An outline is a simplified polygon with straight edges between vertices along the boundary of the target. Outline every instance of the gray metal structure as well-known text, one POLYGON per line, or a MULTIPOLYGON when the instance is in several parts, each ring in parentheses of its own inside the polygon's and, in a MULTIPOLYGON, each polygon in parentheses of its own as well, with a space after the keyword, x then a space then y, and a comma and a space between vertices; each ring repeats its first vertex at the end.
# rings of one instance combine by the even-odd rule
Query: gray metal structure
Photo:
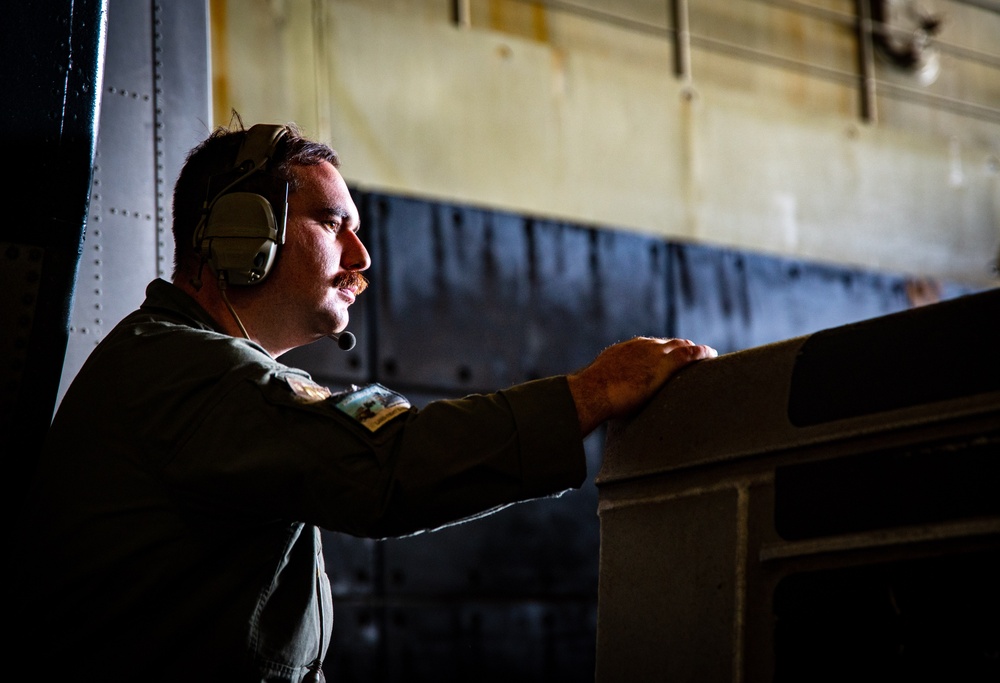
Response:
POLYGON ((1000 503, 995 490, 1000 471, 1000 333, 992 323, 1000 310, 1000 291, 993 290, 737 352, 685 369, 639 416, 610 426, 604 465, 599 475, 601 534, 596 681, 663 681, 996 681, 1000 675, 1000 636, 993 617, 1000 606, 1000 503), (960 336, 960 353, 941 352, 960 336))

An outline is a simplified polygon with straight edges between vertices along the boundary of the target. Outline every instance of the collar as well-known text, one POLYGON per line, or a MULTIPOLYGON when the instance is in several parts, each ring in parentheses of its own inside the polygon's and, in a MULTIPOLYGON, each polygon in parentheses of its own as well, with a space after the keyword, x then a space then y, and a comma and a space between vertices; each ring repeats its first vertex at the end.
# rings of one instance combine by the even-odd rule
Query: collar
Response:
POLYGON ((141 311, 159 316, 164 316, 193 327, 222 333, 226 333, 219 324, 191 297, 175 285, 165 280, 158 278, 149 283, 146 289, 146 298, 140 307, 141 311))

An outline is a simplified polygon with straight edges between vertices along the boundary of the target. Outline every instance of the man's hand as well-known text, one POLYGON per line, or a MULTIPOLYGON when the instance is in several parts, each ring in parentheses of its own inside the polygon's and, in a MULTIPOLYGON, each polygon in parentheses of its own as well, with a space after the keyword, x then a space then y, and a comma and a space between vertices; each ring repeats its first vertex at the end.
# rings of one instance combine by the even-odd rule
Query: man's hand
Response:
POLYGON ((718 356, 713 348, 686 340, 639 337, 612 346, 603 351, 590 365, 568 376, 569 388, 576 404, 582 432, 585 436, 607 419, 629 416, 644 405, 675 372, 692 362, 718 356))

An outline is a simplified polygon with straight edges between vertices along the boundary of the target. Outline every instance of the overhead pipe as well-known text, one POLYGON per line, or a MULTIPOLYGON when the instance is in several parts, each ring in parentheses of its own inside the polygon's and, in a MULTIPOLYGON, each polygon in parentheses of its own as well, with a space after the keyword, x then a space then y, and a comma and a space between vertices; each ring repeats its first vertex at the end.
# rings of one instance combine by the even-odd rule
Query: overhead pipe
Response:
POLYGON ((673 22, 674 38, 675 75, 686 82, 690 82, 691 78, 690 37, 690 28, 688 0, 671 0, 671 11, 673 22))
POLYGON ((453 0, 453 20, 456 26, 463 29, 467 29, 471 27, 471 11, 470 0, 453 0))
POLYGON ((859 73, 861 79, 860 100, 860 114, 863 121, 874 124, 878 122, 876 81, 874 61, 874 46, 870 0, 856 0, 857 22, 856 27, 859 73))

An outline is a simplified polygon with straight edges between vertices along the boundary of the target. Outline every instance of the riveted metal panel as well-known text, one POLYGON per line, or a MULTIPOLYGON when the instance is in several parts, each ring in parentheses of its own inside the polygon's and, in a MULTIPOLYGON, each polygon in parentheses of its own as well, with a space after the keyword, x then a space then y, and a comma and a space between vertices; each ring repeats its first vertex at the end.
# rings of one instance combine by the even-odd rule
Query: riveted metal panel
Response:
POLYGON ((666 331, 666 276, 668 264, 665 245, 660 241, 632 234, 548 221, 528 221, 525 226, 527 236, 530 294, 525 340, 525 377, 541 377, 573 371, 587 364, 604 348, 617 341, 640 335, 663 335, 666 331))
POLYGON ((389 381, 455 390, 490 389, 528 379, 572 371, 591 361, 599 351, 615 341, 640 334, 663 334, 666 330, 666 247, 662 242, 640 236, 462 206, 431 203, 411 198, 376 196, 371 199, 371 217, 379 236, 375 257, 381 291, 376 292, 379 372, 389 381))
MULTIPOLYGON (((125 81, 117 79, 116 64, 132 62, 109 51, 105 88, 94 170, 89 226, 84 241, 71 322, 70 335, 63 375, 63 391, 93 349, 117 322, 142 303, 145 286, 155 275, 156 255, 154 153, 151 131, 153 114, 151 66, 146 62, 145 78, 141 78, 142 70, 130 65, 125 72, 135 80, 125 81)), ((112 13, 119 20, 149 21, 148 14, 133 11, 112 13)), ((109 21, 109 34, 140 32, 139 27, 109 21)), ((150 53, 152 48, 147 35, 146 47, 150 53)), ((126 44, 121 48, 136 49, 132 44, 126 44)))
POLYGON ((154 137, 156 145, 156 186, 159 250, 157 264, 160 273, 169 275, 172 269, 173 243, 171 228, 172 193, 174 184, 188 152, 208 135, 212 127, 211 117, 208 0, 153 2, 154 70, 154 137))
POLYGON ((550 221, 530 220, 524 226, 528 252, 527 280, 530 285, 530 306, 526 320, 525 351, 528 376, 535 377, 572 370, 589 361, 600 346, 598 337, 603 335, 600 325, 604 315, 603 299, 595 296, 596 257, 591 245, 597 234, 574 225, 550 221))
POLYGON ((855 270, 701 245, 671 245, 671 282, 673 334, 712 345, 721 353, 762 345, 836 326, 905 309, 909 306, 903 277, 855 270))
POLYGON ((661 240, 616 230, 598 231, 594 241, 598 266, 594 288, 596 296, 601 297, 604 316, 603 335, 598 341, 609 344, 636 336, 665 336, 668 332, 669 247, 661 240))
POLYGON ((185 0, 169 3, 113 1, 109 3, 107 52, 89 218, 75 290, 69 340, 59 393, 60 398, 91 351, 114 325, 142 302, 147 283, 157 277, 171 277, 173 242, 170 233, 170 203, 173 183, 187 151, 207 134, 209 77, 208 70, 207 15, 205 0, 185 0))
POLYGON ((762 321, 752 327, 752 333, 748 341, 750 346, 758 346, 829 328, 902 310, 909 307, 903 277, 764 256, 751 256, 745 261, 749 272, 751 319, 762 321))
POLYGON ((459 391, 508 385, 521 375, 525 307, 527 300, 523 219, 511 214, 400 197, 372 196, 370 222, 377 224, 376 260, 379 276, 376 294, 379 366, 377 371, 384 381, 459 391))

